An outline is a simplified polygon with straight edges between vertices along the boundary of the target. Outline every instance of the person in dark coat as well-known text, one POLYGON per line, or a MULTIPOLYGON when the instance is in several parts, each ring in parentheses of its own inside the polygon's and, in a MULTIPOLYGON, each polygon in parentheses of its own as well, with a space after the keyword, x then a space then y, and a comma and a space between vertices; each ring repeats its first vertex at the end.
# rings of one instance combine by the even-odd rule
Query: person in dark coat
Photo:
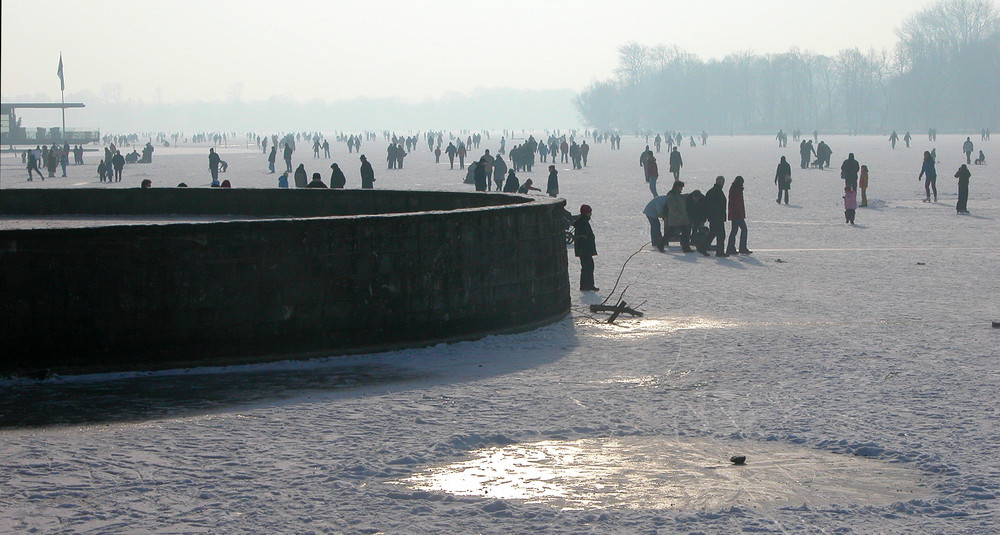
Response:
POLYGON ((934 201, 937 202, 936 179, 936 174, 935 159, 931 152, 925 150, 921 170, 918 176, 918 183, 921 179, 925 179, 925 189, 926 197, 924 202, 931 202, 931 191, 933 191, 934 201))
POLYGON ((526 179, 526 181, 515 191, 519 194, 528 194, 532 191, 542 191, 538 188, 534 187, 531 179, 526 179))
POLYGON ((305 186, 308 188, 314 188, 327 189, 326 184, 322 182, 321 175, 320 173, 313 173, 311 181, 305 186))
POLYGON ((856 191, 858 184, 858 174, 860 170, 860 165, 855 158, 853 153, 849 153, 848 158, 842 163, 841 172, 841 176, 845 182, 845 186, 856 191))
POLYGON ((497 191, 501 191, 503 189, 504 179, 508 169, 507 165, 500 153, 499 152, 495 158, 493 169, 493 181, 495 182, 497 191))
POLYGON ((969 214, 967 207, 967 203, 969 191, 969 181, 971 177, 971 173, 966 164, 962 164, 955 175, 958 180, 958 200, 956 206, 957 214, 969 214))
POLYGON ((553 197, 557 196, 559 192, 558 181, 558 173, 556 169, 555 165, 550 165, 547 185, 546 192, 549 196, 553 197))
POLYGON ((364 189, 373 189, 375 180, 373 167, 367 159, 365 155, 361 155, 360 159, 362 163, 360 168, 362 187, 364 189))
POLYGON ((291 160, 293 152, 293 150, 286 142, 283 151, 283 158, 286 164, 286 172, 292 172, 292 164, 291 160))
POLYGON ((780 205, 783 192, 786 206, 788 203, 789 192, 791 181, 791 172, 790 165, 784 156, 781 156, 780 161, 777 167, 774 181, 778 188, 778 196, 776 202, 780 205))
POLYGON ((724 251, 726 234, 725 231, 725 224, 727 213, 727 201, 726 196, 722 189, 725 183, 725 178, 722 176, 717 176, 715 185, 706 193, 702 204, 705 215, 709 222, 709 230, 710 236, 706 249, 702 254, 708 255, 707 248, 711 246, 714 240, 716 244, 716 257, 725 257, 730 256, 724 251))
POLYGON ((272 146, 268 158, 268 163, 269 171, 271 174, 275 173, 275 169, 276 155, 277 150, 276 146, 272 146))
POLYGON ((580 214, 573 223, 574 231, 574 253, 581 261, 580 291, 598 291, 594 281, 594 271, 595 267, 593 257, 597 255, 596 246, 596 239, 590 223, 592 208, 585 204, 580 207, 580 214))
MULTIPOLYGON (((125 165, 125 158, 121 154, 121 152, 116 150, 114 155, 111 160, 112 165, 115 179, 116 182, 120 182, 122 178, 122 172, 125 165)), ((217 171, 216 174, 217 177, 217 171)))
POLYGON ((476 191, 487 191, 487 185, 486 166, 480 161, 473 161, 471 165, 474 181, 476 191))
POLYGON ((509 169, 507 175, 506 182, 503 188, 503 192, 508 193, 516 193, 520 185, 514 169, 509 169))
POLYGON ((727 250, 727 254, 741 254, 748 255, 753 253, 747 248, 747 227, 745 221, 745 207, 743 194, 744 184, 744 178, 741 176, 736 176, 729 190, 728 209, 728 217, 731 222, 731 228, 728 240, 727 250), (736 249, 736 236, 737 230, 741 230, 739 250, 736 249))
POLYGON ((304 164, 300 164, 295 170, 294 175, 294 183, 297 188, 302 187, 306 187, 308 183, 308 179, 306 170, 304 168, 304 164))
POLYGON ((334 163, 331 166, 330 188, 337 189, 343 189, 346 185, 346 178, 344 174, 340 168, 338 164, 334 163))
POLYGON ((213 182, 218 180, 219 168, 221 160, 220 156, 215 152, 214 148, 210 148, 209 161, 209 166, 213 182))
POLYGON ((683 163, 681 156, 677 147, 674 147, 670 154, 669 161, 669 170, 671 174, 673 174, 675 181, 679 180, 679 173, 683 163))

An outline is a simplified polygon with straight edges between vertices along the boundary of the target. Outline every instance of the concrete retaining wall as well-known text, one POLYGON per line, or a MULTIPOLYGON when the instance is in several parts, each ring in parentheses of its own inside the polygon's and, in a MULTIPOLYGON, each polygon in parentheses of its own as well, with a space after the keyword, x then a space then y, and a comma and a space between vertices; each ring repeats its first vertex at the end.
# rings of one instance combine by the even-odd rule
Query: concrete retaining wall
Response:
POLYGON ((121 190, 0 190, 0 214, 35 216, 42 214, 237 214, 254 217, 292 216, 276 219, 0 231, 0 372, 47 368, 64 372, 151 368, 362 352, 478 337, 493 332, 527 329, 563 318, 569 307, 567 256, 562 227, 563 202, 548 198, 493 194, 340 190, 165 189, 121 190))

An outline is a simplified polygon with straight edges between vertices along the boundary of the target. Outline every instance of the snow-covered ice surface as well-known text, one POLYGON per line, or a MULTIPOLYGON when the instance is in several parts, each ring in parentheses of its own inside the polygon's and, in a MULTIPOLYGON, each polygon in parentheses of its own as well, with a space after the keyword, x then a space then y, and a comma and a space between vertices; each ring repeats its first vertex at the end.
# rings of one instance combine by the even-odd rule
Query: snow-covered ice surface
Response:
MULTIPOLYGON (((707 190, 716 175, 745 175, 751 256, 722 259, 651 250, 642 209, 650 196, 637 163, 645 141, 626 136, 621 152, 593 143, 588 168, 577 172, 560 163, 560 189, 573 211, 584 202, 594 207, 599 295, 573 292, 573 313, 561 322, 531 332, 396 352, 263 365, 0 382, 0 532, 11 533, 996 533, 1000 524, 1000 334, 990 323, 1000 320, 1000 179, 991 166, 972 166, 970 216, 955 215, 956 179, 964 136, 954 135, 891 150, 884 137, 828 136, 836 169, 850 150, 872 169, 868 208, 858 209, 857 226, 844 225, 839 172, 798 169, 797 147, 779 149, 770 137, 711 137, 707 146, 683 147, 685 190, 707 190), (629 255, 645 247, 626 264, 617 291, 646 314, 607 325, 586 306, 604 300, 629 255), (937 147, 939 203, 923 203, 923 185, 916 180, 922 150, 937 147), (792 161, 794 179, 789 206, 775 204, 774 170, 780 154, 792 161), (728 463, 737 454, 747 455, 746 467, 728 463)), ((26 183, 18 160, 4 154, 1 187, 135 187, 146 177, 157 186, 207 186, 207 147, 157 148, 153 164, 127 166, 122 184, 96 183, 96 153, 86 153, 87 166, 70 168, 71 177, 26 183)), ((466 190, 461 172, 436 163, 424 144, 397 172, 375 165, 378 188, 466 190)), ((223 148, 234 187, 272 187, 275 182, 258 150, 223 148)), ((336 143, 333 150, 352 187, 358 187, 357 157, 336 143)), ((328 178, 330 160, 317 160, 302 146, 294 159, 328 178)), ((385 158, 383 141, 362 148, 377 165, 385 158)), ((995 143, 973 141, 995 160, 995 143)), ((544 165, 528 176, 544 188, 544 165)), ((569 259, 574 289, 579 264, 569 259)), ((498 149, 498 134, 482 148, 498 149)))

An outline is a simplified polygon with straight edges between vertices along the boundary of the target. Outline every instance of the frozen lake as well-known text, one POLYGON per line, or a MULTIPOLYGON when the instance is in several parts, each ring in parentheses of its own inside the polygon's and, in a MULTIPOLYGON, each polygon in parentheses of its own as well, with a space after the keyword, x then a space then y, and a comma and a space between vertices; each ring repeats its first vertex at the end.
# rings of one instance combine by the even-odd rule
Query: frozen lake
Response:
MULTIPOLYGON (((850 151, 871 170, 870 207, 858 209, 856 227, 844 224, 839 171, 798 170, 797 146, 780 149, 770 136, 710 137, 706 146, 683 147, 685 191, 709 189, 716 175, 745 177, 750 256, 719 258, 651 249, 643 209, 650 196, 637 161, 646 141, 627 135, 619 152, 593 142, 587 169, 558 164, 561 194, 574 214, 583 202, 594 208, 598 294, 572 291, 573 313, 562 322, 527 333, 390 353, 238 367, 0 382, 0 532, 361 533, 995 533, 1000 521, 1000 330, 990 326, 1000 319, 1000 177, 991 166, 971 166, 970 216, 954 213, 963 136, 942 134, 934 144, 918 136, 912 147, 891 149, 885 137, 820 136, 832 147, 835 169, 850 151), (587 307, 607 298, 620 274, 616 293, 646 314, 609 325, 587 307), (924 203, 919 173, 922 150, 938 152, 938 203, 924 203), (774 171, 781 154, 789 157, 794 177, 789 206, 775 204, 774 171), (746 467, 728 463, 737 454, 747 455, 746 467)), ((29 182, 18 157, 3 154, 0 188, 135 187, 146 177, 157 187, 208 187, 207 146, 157 147, 152 164, 127 166, 121 184, 96 181, 97 153, 86 153, 86 166, 69 166, 69 177, 29 182)), ((468 191, 463 172, 435 162, 423 142, 400 170, 386 171, 384 140, 361 147, 376 167, 376 188, 468 191)), ((221 147, 233 187, 276 187, 259 149, 221 147)), ((328 180, 330 162, 339 162, 352 189, 360 186, 357 155, 332 142, 333 159, 316 159, 303 141, 293 160, 328 180)), ((999 157, 994 144, 973 139, 992 161, 999 157)), ((544 189, 545 165, 525 177, 544 189)), ((499 148, 498 133, 469 155, 499 148)), ((570 251, 570 277, 574 289, 580 266, 570 251)), ((666 152, 657 155, 666 176, 666 152)))

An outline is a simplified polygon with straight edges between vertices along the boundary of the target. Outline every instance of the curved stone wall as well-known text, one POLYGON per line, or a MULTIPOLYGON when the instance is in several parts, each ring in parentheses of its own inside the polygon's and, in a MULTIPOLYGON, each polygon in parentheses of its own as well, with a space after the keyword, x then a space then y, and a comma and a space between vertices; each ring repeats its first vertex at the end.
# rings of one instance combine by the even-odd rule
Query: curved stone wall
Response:
POLYGON ((562 200, 502 194, 345 190, 308 190, 157 188, 121 190, 0 190, 0 213, 8 222, 0 232, 0 341, 0 372, 46 368, 64 372, 156 368, 364 352, 480 337, 490 333, 523 330, 561 319, 570 305, 562 200), (156 224, 117 223, 77 228, 11 228, 11 218, 54 220, 68 214, 145 216, 156 224))

